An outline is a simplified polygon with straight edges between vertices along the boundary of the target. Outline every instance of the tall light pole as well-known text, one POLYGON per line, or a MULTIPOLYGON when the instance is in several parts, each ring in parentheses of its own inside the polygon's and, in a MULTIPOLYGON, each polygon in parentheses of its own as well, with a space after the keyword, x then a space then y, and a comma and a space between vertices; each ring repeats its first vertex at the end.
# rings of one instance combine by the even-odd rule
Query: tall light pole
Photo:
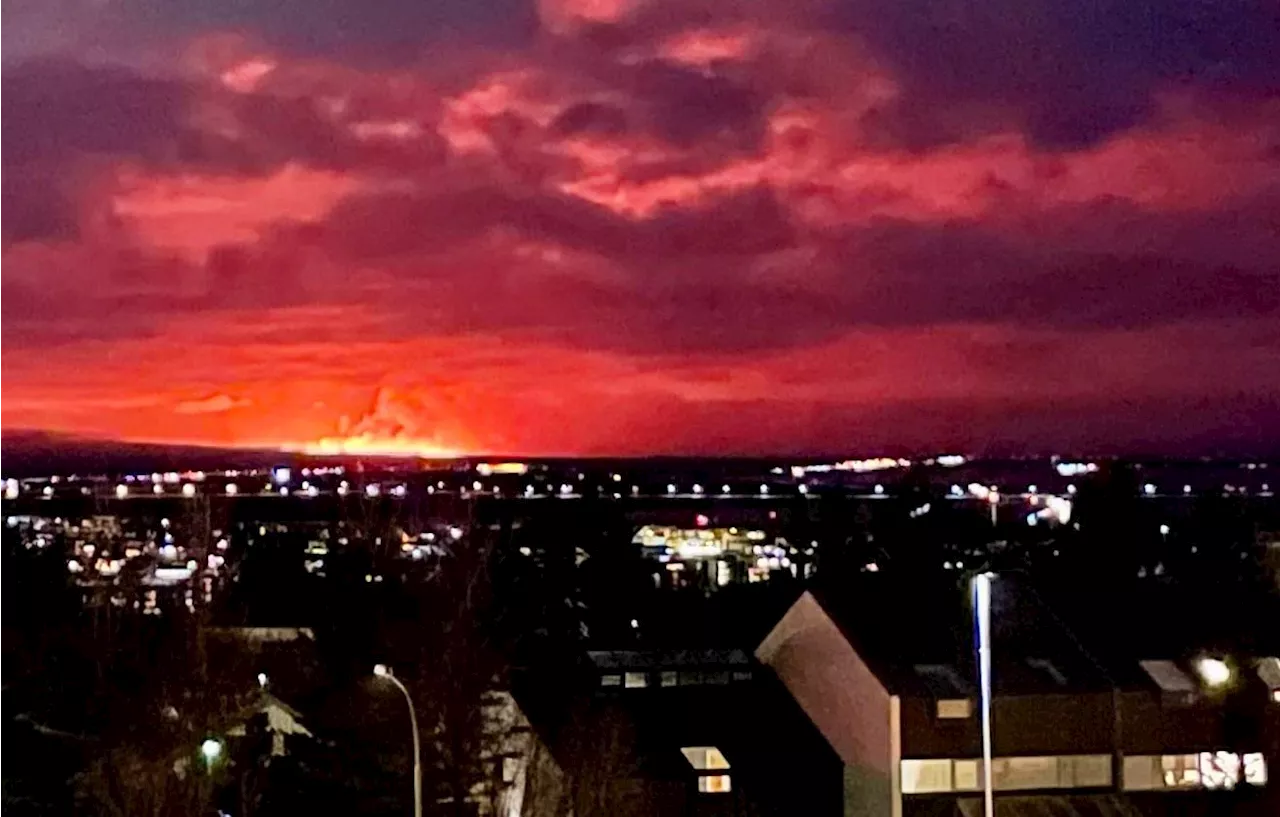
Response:
POLYGON ((990 617, 991 609, 991 584, 994 574, 987 572, 976 575, 973 580, 974 611, 978 646, 981 720, 982 731, 984 810, 985 817, 993 817, 994 811, 992 778, 991 671, 990 617))
POLYGON ((376 664, 373 671, 375 676, 386 679, 396 686, 404 696, 408 707, 412 732, 413 762, 414 817, 422 817, 422 784, 419 730, 414 706, 408 690, 393 674, 390 667, 384 664, 376 664))

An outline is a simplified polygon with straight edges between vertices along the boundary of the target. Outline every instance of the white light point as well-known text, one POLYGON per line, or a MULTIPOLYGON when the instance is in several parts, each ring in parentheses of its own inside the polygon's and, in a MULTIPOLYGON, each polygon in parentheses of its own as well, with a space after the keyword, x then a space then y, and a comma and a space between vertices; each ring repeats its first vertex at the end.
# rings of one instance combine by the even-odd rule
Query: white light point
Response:
POLYGON ((1220 687, 1228 683, 1232 676, 1232 670, 1226 662, 1218 658, 1206 657, 1198 660, 1195 665, 1196 670, 1206 685, 1212 687, 1220 687))

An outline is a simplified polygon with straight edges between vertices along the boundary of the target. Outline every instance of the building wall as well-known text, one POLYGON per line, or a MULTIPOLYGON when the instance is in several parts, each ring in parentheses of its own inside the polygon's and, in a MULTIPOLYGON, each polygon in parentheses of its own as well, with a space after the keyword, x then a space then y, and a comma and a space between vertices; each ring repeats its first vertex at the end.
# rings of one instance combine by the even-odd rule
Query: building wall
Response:
MULTIPOLYGON (((1112 753, 1114 744, 1114 712, 1110 693, 1081 693, 1066 695, 1028 695, 1013 697, 998 696, 993 700, 992 721, 993 747, 996 756, 1112 753)), ((960 719, 938 719, 935 700, 926 698, 904 698, 901 705, 903 757, 976 757, 981 755, 980 716, 977 701, 973 702, 971 717, 960 719)))
POLYGON ((897 739, 896 705, 888 692, 849 644, 838 628, 810 593, 804 593, 759 646, 755 657, 774 671, 844 764, 845 814, 863 817, 891 817, 900 811, 900 798, 897 793, 900 754, 897 739))

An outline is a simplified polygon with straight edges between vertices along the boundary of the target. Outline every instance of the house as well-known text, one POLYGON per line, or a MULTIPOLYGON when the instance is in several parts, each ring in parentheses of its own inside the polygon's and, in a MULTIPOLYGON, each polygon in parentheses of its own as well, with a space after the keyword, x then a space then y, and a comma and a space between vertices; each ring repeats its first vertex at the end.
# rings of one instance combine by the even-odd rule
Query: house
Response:
MULTIPOLYGON (((1178 664, 1128 662, 1122 649, 1108 650, 1101 660, 1023 578, 999 577, 992 583, 992 781, 998 813, 1127 814, 1196 813, 1195 799, 1168 800, 1188 790, 1230 789, 1230 808, 1238 814, 1275 803, 1266 775, 1275 751, 1260 732, 1232 741, 1222 729, 1234 717, 1225 697, 1205 690, 1207 679, 1182 672, 1178 664), (1171 702, 1157 676, 1175 678, 1181 697, 1171 702), (1170 664, 1182 675, 1167 674, 1170 664)), ((818 730, 840 765, 839 776, 819 771, 796 782, 796 790, 830 803, 836 791, 842 808, 821 813, 894 817, 919 814, 978 814, 982 811, 983 748, 970 593, 965 581, 865 574, 843 583, 814 586, 796 601, 756 650, 756 658, 774 674, 818 730)), ((1250 683, 1254 701, 1270 704, 1270 696, 1250 683)), ((1253 710, 1249 722, 1271 723, 1253 710)), ((1214 674, 1222 668, 1211 664, 1199 668, 1214 674)))

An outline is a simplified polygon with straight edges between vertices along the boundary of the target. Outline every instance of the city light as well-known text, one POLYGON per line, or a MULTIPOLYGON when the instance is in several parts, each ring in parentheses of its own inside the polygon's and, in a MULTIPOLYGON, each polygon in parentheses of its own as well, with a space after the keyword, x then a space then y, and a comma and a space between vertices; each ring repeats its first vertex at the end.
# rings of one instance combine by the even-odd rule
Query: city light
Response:
POLYGON ((128 485, 120 484, 115 487, 115 494, 117 499, 123 499, 127 498, 129 492, 128 485))

